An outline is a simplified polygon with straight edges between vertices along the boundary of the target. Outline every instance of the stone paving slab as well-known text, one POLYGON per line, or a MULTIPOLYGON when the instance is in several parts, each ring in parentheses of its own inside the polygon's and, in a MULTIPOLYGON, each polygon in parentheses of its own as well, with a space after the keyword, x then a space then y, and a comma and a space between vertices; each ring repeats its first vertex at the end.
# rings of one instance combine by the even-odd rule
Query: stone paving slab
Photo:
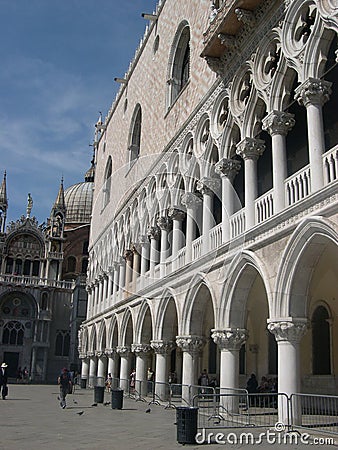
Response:
MULTIPOLYGON (((104 450, 134 449, 161 450, 179 449, 184 447, 176 441, 176 412, 172 409, 166 409, 162 406, 150 405, 151 413, 145 413, 149 403, 139 402, 124 397, 123 410, 113 410, 110 405, 106 406, 99 404, 93 407, 94 399, 94 391, 87 389, 77 389, 75 394, 67 396, 67 409, 61 409, 57 398, 59 394, 58 386, 46 385, 9 385, 9 397, 5 400, 0 400, 0 450, 50 450, 68 448, 75 450, 79 449, 104 450), (82 415, 77 414, 83 411, 82 415)), ((234 445, 228 444, 224 445, 219 444, 185 445, 191 450, 208 448, 212 450, 248 448, 248 443, 234 445)), ((263 443, 254 445, 261 449, 268 449, 272 447, 282 447, 290 449, 301 449, 309 447, 304 445, 272 445, 263 440, 263 443)), ((109 402, 112 395, 106 392, 104 402, 109 402)), ((334 448, 334 446, 319 445, 320 448, 334 448)), ((263 430, 253 430, 257 436, 263 430)), ((228 434, 231 429, 223 431, 228 434)), ((237 434, 242 430, 234 430, 237 434)))

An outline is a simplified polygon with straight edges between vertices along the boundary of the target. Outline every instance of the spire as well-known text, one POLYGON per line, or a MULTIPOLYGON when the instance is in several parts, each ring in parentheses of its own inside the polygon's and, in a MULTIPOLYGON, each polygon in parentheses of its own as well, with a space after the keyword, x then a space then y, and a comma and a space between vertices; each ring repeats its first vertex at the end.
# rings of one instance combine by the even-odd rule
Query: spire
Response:
POLYGON ((65 211, 66 207, 65 209, 64 189, 63 182, 63 178, 62 176, 60 186, 53 208, 54 210, 58 210, 65 211))
POLYGON ((4 233, 7 213, 8 203, 7 195, 6 180, 6 172, 5 170, 3 180, 1 184, 0 191, 0 233, 4 233))
POLYGON ((7 209, 8 203, 7 195, 6 180, 6 172, 5 170, 2 183, 0 189, 0 209, 5 210, 3 209, 7 209))

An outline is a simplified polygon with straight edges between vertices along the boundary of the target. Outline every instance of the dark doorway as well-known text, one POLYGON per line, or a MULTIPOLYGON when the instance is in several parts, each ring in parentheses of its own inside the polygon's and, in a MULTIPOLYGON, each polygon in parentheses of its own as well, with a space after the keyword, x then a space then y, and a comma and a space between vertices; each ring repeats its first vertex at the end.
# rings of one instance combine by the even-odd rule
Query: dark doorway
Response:
POLYGON ((16 378, 17 371, 19 364, 19 352, 4 352, 4 356, 3 360, 8 366, 7 373, 8 371, 8 377, 15 378, 16 378))

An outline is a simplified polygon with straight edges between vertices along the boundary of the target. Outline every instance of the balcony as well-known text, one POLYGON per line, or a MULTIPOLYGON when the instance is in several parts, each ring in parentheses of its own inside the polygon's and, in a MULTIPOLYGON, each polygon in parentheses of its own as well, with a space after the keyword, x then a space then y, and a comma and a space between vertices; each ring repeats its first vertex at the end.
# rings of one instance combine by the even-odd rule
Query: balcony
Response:
POLYGON ((217 11, 217 14, 211 19, 209 27, 203 35, 204 39, 204 48, 201 54, 201 57, 206 57, 221 58, 226 52, 226 51, 232 48, 234 44, 233 42, 236 36, 245 23, 253 23, 254 19, 253 13, 264 0, 226 0, 217 11))
POLYGON ((53 288, 65 290, 72 290, 74 287, 74 283, 72 282, 53 280, 49 279, 30 276, 20 275, 8 275, 0 274, 0 285, 5 285, 15 287, 21 286, 19 287, 36 288, 34 287, 43 288, 53 288))

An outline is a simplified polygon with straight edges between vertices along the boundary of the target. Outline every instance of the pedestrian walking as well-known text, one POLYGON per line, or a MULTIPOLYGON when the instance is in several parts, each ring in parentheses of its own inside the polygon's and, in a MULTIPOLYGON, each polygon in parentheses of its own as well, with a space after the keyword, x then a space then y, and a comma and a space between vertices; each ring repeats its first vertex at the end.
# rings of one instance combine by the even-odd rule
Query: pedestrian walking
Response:
POLYGON ((7 384, 8 380, 7 369, 8 365, 4 362, 1 364, 0 373, 0 389, 3 401, 4 399, 5 401, 7 394, 8 396, 8 388, 7 384))
POLYGON ((64 410, 66 407, 66 395, 72 391, 72 385, 71 380, 68 369, 67 368, 63 368, 61 373, 58 378, 58 384, 60 387, 60 405, 64 410))

